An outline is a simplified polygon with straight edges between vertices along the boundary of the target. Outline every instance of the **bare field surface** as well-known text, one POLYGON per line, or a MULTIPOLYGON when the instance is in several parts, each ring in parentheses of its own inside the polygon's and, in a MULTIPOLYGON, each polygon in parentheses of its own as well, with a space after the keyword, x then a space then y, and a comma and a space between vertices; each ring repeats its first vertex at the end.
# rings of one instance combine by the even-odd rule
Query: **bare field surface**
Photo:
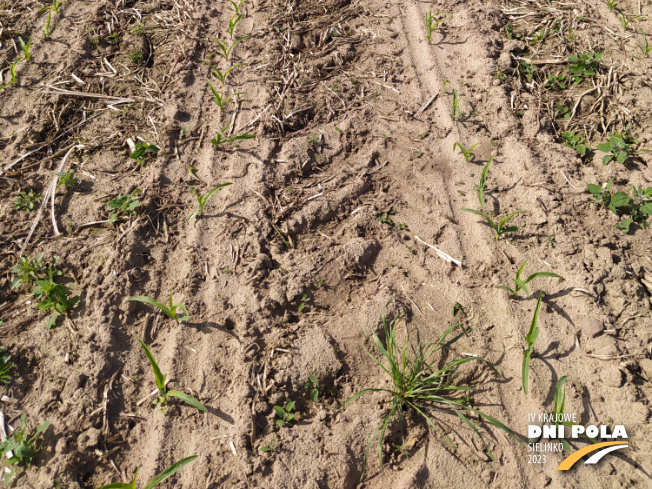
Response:
MULTIPOLYGON (((158 487, 310 488, 569 487, 650 487, 652 483, 650 404, 652 397, 652 242, 646 220, 652 213, 652 82, 646 32, 652 31, 652 4, 628 0, 611 9, 607 3, 582 1, 474 0, 425 2, 250 0, 240 5, 202 0, 72 0, 45 10, 46 1, 10 0, 0 7, 0 319, 0 343, 14 362, 0 388, 0 406, 8 436, 26 412, 28 430, 48 421, 31 468, 18 468, 10 484, 27 488, 93 489, 115 481, 130 482, 137 467, 139 488, 180 459, 198 457, 158 487), (625 425, 630 447, 595 464, 555 471, 568 453, 548 453, 546 464, 528 463, 527 415, 553 411, 555 385, 565 376, 566 408, 583 425, 625 425), (472 390, 437 390, 457 405, 426 403, 429 422, 408 400, 397 405, 385 391, 373 391, 342 405, 362 389, 395 389, 373 341, 389 345, 383 310, 398 344, 412 357, 458 322, 420 379, 460 358, 459 372, 441 378, 472 390), (171 389, 198 399, 206 413, 172 396, 162 409, 152 369, 138 337, 149 347, 171 389), (539 330, 529 369, 529 391, 523 392, 522 367, 526 339, 540 295, 539 330), (190 318, 178 322, 133 296, 147 296, 168 306, 171 293, 190 318), (526 260, 522 278, 545 271, 516 295, 505 290, 526 260), (21 257, 30 265, 41 253, 44 265, 16 282, 21 257), (499 238, 480 212, 495 220, 514 213, 499 238), (278 410, 294 401, 293 420, 280 427, 278 410), (198 200, 225 182, 198 214, 198 200), (488 420, 504 422, 515 437, 488 420), (431 36, 424 19, 433 13, 431 36), (59 183, 68 171, 70 187, 59 183)), ((574 451, 591 441, 572 442, 574 451)))

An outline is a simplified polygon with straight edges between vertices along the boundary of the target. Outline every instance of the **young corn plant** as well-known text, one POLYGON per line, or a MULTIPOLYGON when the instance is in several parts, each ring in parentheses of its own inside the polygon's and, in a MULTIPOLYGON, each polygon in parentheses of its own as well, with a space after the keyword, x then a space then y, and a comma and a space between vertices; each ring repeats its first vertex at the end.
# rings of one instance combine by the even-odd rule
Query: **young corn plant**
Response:
MULTIPOLYGON (((390 377, 392 385, 387 388, 369 388, 359 391, 343 403, 342 408, 366 394, 373 392, 381 392, 386 394, 388 398, 383 404, 389 404, 390 408, 372 432, 365 451, 365 469, 373 440, 378 436, 377 449, 381 470, 383 466, 383 446, 387 429, 393 417, 397 417, 403 429, 406 412, 412 412, 422 417, 430 427, 439 432, 437 420, 429 413, 455 413, 484 443, 484 439, 477 427, 467 416, 474 414, 520 441, 514 432, 500 421, 473 407, 470 401, 470 396, 474 389, 472 386, 456 384, 456 380, 461 377, 460 366, 468 362, 480 361, 497 374, 495 367, 489 362, 478 356, 470 356, 446 362, 442 351, 462 337, 463 332, 449 340, 447 336, 459 327, 458 323, 453 324, 443 332, 437 341, 425 343, 418 340, 416 345, 408 345, 407 338, 400 344, 396 336, 396 325, 402 316, 397 316, 388 321, 383 309, 382 318, 384 341, 372 331, 371 343, 379 356, 369 353, 374 362, 390 377)), ((491 452, 485 443, 486 452, 493 458, 491 452)), ((445 437, 448 442, 453 443, 445 437)))
POLYGON ((458 147, 461 153, 462 153, 464 157, 466 162, 468 162, 474 159, 475 159, 475 155, 471 151, 481 143, 477 143, 467 149, 459 142, 455 142, 454 145, 453 150, 457 149, 458 147))
POLYGON ((22 57, 18 57, 12 64, 10 68, 11 80, 6 84, 0 87, 0 92, 2 91, 11 85, 15 84, 17 80, 16 75, 16 67, 19 62, 23 59, 22 57))
POLYGON ((618 4, 616 0, 606 0, 607 5, 610 11, 613 11, 614 8, 617 7, 618 4))
MULTIPOLYGON (((155 476, 143 489, 152 489, 173 475, 184 466, 195 460, 198 456, 194 455, 181 460, 169 467, 164 471, 155 476)), ((130 483, 113 483, 99 487, 98 489, 137 489, 136 481, 139 470, 139 468, 137 468, 130 483)))
POLYGON ((628 26, 632 21, 642 19, 640 20, 645 20, 645 17, 642 15, 637 15, 633 16, 628 19, 626 17, 622 11, 621 10, 619 19, 622 27, 624 31, 626 31, 628 26))
POLYGON ((506 227, 507 222, 519 213, 526 212, 523 210, 517 210, 503 217, 499 217, 497 223, 487 214, 483 212, 471 209, 463 208, 462 211, 470 212, 478 215, 484 218, 487 223, 495 231, 495 240, 498 241, 502 235, 516 232, 519 228, 516 226, 512 226, 506 227))
POLYGON ((210 81, 211 80, 206 80, 213 94, 212 101, 217 104, 221 111, 223 111, 225 106, 231 98, 235 97, 241 94, 245 94, 248 92, 236 92, 229 95, 228 96, 217 91, 216 89, 210 81))
POLYGON ((109 216, 109 223, 114 224, 116 220, 124 214, 131 215, 135 215, 137 212, 141 202, 134 197, 142 191, 137 188, 128 195, 124 195, 118 194, 115 199, 112 200, 107 203, 108 210, 116 211, 109 216))
POLYGON ((461 97, 457 95, 459 94, 458 93, 457 89, 453 89, 453 100, 452 107, 451 116, 453 120, 457 120, 460 115, 459 112, 459 105, 461 97))
POLYGON ((46 10, 50 10, 55 13, 58 14, 60 8, 63 3, 63 0, 59 1, 57 0, 53 0, 53 1, 52 5, 43 7, 44 8, 39 9, 38 13, 40 13, 46 10))
POLYGON ((44 40, 48 40, 46 39, 52 34, 53 30, 51 23, 52 12, 48 12, 48 15, 45 27, 42 31, 44 40))
POLYGON ((506 286, 497 286, 497 288, 509 291, 515 299, 517 297, 520 290, 523 290, 527 295, 531 295, 526 285, 533 280, 538 278, 549 277, 558 278, 562 280, 566 280, 561 276, 551 272, 538 272, 530 275, 524 281, 520 278, 523 271, 528 260, 526 259, 522 266, 518 270, 515 279, 513 279, 515 285, 513 290, 506 286))
POLYGON ((237 2, 233 0, 229 0, 230 4, 231 2, 231 6, 230 8, 234 11, 236 15, 240 15, 240 10, 242 6, 246 0, 241 0, 237 2))
POLYGON ((188 321, 190 317, 184 304, 180 303, 176 304, 173 303, 173 288, 171 288, 169 303, 169 307, 167 307, 163 304, 155 300, 145 296, 138 296, 130 297, 127 301, 141 302, 157 308, 162 311, 165 315, 179 323, 188 321), (177 313, 177 310, 181 310, 184 314, 177 313))
POLYGON ((229 21, 229 25, 226 31, 230 36, 231 40, 233 40, 233 37, 235 29, 240 20, 241 20, 242 16, 241 14, 235 14, 229 21))
POLYGON ((256 138, 256 134, 246 134, 228 137, 224 137, 224 134, 227 130, 230 124, 230 122, 224 129, 216 131, 216 137, 210 140, 217 150, 221 145, 230 142, 241 140, 256 138))
POLYGON ((29 212, 35 209, 37 201, 43 195, 39 193, 35 193, 33 189, 30 189, 29 192, 20 192, 16 199, 14 203, 14 210, 18 210, 26 212, 29 212))
POLYGON ((150 363, 155 376, 155 382, 160 396, 154 401, 154 405, 160 405, 162 410, 168 403, 168 397, 174 397, 179 399, 191 406, 194 407, 203 412, 208 412, 206 407, 195 398, 177 390, 168 390, 167 385, 166 376, 163 375, 157 363, 147 345, 137 336, 136 337, 144 351, 150 363))
POLYGON ((0 382, 6 384, 10 384, 12 377, 8 372, 13 367, 13 362, 11 362, 11 354, 7 352, 4 348, 0 346, 0 382))
POLYGON ((31 61, 30 48, 33 40, 29 40, 26 44, 20 36, 18 38, 19 44, 25 56, 26 61, 31 61))
POLYGON ((493 161, 494 155, 492 155, 489 160, 485 165, 481 174, 479 185, 477 187, 477 193, 480 205, 484 211, 485 205, 484 196, 485 186, 487 175, 493 161))
POLYGON ((644 40, 644 44, 638 44, 638 45, 642 52, 643 56, 644 57, 648 57, 647 56, 652 50, 652 45, 649 44, 645 33, 641 32, 643 35, 644 40))
POLYGON ((539 334, 539 329, 537 325, 542 300, 542 296, 540 293, 531 325, 525 339, 526 339, 527 347, 523 355, 522 372, 522 382, 524 393, 528 395, 529 379, 529 370, 531 358, 534 346, 539 334))
POLYGON ((232 52, 235 46, 239 43, 251 37, 249 36, 245 36, 236 39, 230 46, 226 43, 216 39, 211 39, 218 44, 219 50, 215 52, 215 55, 222 57, 228 62, 232 52))
POLYGON ((204 209, 208 202, 215 193, 219 190, 225 187, 232 185, 232 182, 226 182, 215 187, 205 195, 200 194, 198 190, 191 186, 190 190, 196 195, 199 207, 197 211, 193 212, 188 219, 190 220, 194 217, 198 218, 204 215, 204 209))
MULTIPOLYGON (((20 429, 15 430, 0 446, 0 455, 11 454, 6 463, 8 466, 20 466, 28 468, 32 465, 38 449, 37 444, 37 439, 51 424, 47 421, 28 432, 26 426, 26 419, 27 413, 22 413, 20 420, 20 429)), ((15 474, 16 470, 14 467, 4 479, 4 483, 8 484, 15 474)))
MULTIPOLYGON (((238 63, 229 67, 226 71, 222 71, 207 61, 205 60, 201 60, 211 68, 211 75, 220 81, 224 86, 228 76, 232 70, 238 67, 246 65, 248 63, 238 63)), ((240 93, 245 93, 244 91, 240 93)))
POLYGON ((446 21, 451 19, 447 18, 437 19, 438 16, 445 13, 451 13, 451 11, 444 10, 440 10, 434 13, 434 14, 429 10, 425 15, 426 28, 427 32, 426 38, 430 41, 432 36, 432 32, 436 29, 440 31, 439 25, 446 21))

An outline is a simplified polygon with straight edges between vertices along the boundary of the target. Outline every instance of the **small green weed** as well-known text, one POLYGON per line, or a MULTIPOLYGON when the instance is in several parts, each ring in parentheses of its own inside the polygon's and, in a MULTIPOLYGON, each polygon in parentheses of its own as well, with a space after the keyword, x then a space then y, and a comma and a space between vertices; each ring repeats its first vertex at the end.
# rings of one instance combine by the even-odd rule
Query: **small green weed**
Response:
POLYGON ((537 325, 542 300, 542 296, 540 293, 531 325, 525 339, 526 339, 527 347, 523 355, 522 372, 522 382, 524 393, 528 395, 529 373, 530 362, 534 346, 539 334, 539 329, 537 325))
POLYGON ((587 185, 587 189, 594 197, 593 203, 601 203, 619 217, 626 215, 630 216, 619 223, 617 227, 627 234, 630 230, 630 226, 634 223, 640 224, 644 229, 649 226, 648 218, 652 215, 652 187, 645 189, 641 187, 637 188, 630 184, 634 197, 630 197, 626 192, 620 191, 612 194, 611 190, 613 179, 612 179, 603 186, 591 184, 587 185))
POLYGON ((50 266, 48 266, 43 260, 43 253, 39 253, 33 259, 30 254, 26 257, 20 257, 18 262, 12 267, 11 272, 15 274, 16 278, 11 282, 11 289, 15 289, 20 287, 24 284, 30 284, 47 277, 48 269, 52 270, 55 275, 61 275, 61 271, 57 273, 55 266, 59 260, 59 257, 54 257, 50 266))
POLYGON ((549 88, 553 90, 564 90, 568 87, 567 82, 567 75, 562 74, 556 75, 548 74, 548 80, 545 82, 544 87, 549 88))
POLYGON ((55 325, 57 320, 60 315, 64 315, 71 311, 79 300, 79 296, 70 297, 70 290, 63 284, 58 284, 54 281, 54 277, 62 275, 60 271, 50 268, 46 277, 35 281, 36 286, 32 292, 37 300, 39 300, 38 309, 46 311, 53 310, 53 314, 48 321, 47 325, 47 329, 51 329, 55 325))
POLYGON ((495 239, 498 241, 500 237, 506 234, 516 232, 519 228, 515 226, 505 227, 508 221, 518 214, 524 212, 524 210, 518 210, 511 213, 501 218, 499 218, 498 222, 494 222, 492 218, 487 214, 483 212, 471 209, 464 208, 463 211, 470 212, 479 215, 484 218, 487 223, 494 231, 496 235, 495 239))
POLYGON ((597 149, 602 152, 606 153, 602 161, 605 166, 614 159, 623 164, 627 163, 629 158, 634 151, 633 146, 634 145, 638 144, 638 141, 629 135, 629 126, 621 133, 615 132, 613 133, 609 132, 609 142, 598 144, 597 149))
POLYGON ((259 450, 262 452, 273 454, 275 452, 276 446, 276 442, 273 440, 268 443, 268 444, 261 446, 259 450))
POLYGON ((59 176, 58 185, 65 185, 66 189, 71 190, 75 188, 79 184, 80 180, 78 177, 75 177, 75 170, 72 169, 66 172, 56 172, 56 175, 59 176))
POLYGON ((578 85, 583 82, 585 78, 590 78, 595 75, 595 71, 599 64, 599 62, 605 51, 599 51, 595 53, 585 52, 579 55, 570 55, 568 58, 569 66, 568 66, 571 73, 570 79, 578 85))
POLYGON ((139 49, 135 49, 130 52, 129 57, 132 63, 138 66, 143 66, 145 65, 147 61, 147 57, 145 52, 139 49))
POLYGON ((236 45, 245 40, 251 36, 243 36, 245 37, 237 38, 230 46, 226 43, 216 39, 210 39, 218 45, 219 50, 214 53, 214 54, 224 58, 229 63, 229 58, 232 52, 236 45))
POLYGON ((112 200, 107 203, 108 210, 116 211, 109 216, 109 223, 114 224, 116 220, 124 214, 131 215, 135 215, 139 209, 140 201, 136 199, 136 195, 142 192, 137 188, 128 195, 124 195, 118 194, 115 199, 112 200))
POLYGON ((528 295, 531 295, 527 287, 528 283, 537 278, 547 277, 551 277, 558 278, 562 280, 566 280, 564 278, 557 274, 550 272, 539 272, 529 275, 525 280, 521 280, 521 275, 527 263, 527 259, 523 264, 518 270, 516 274, 516 278, 513 280, 515 285, 514 289, 504 286, 497 286, 497 288, 509 291, 515 299, 521 289, 528 295))
POLYGON ((310 298, 307 294, 303 294, 300 300, 300 303, 298 309, 298 313, 301 313, 307 305, 308 301, 309 303, 311 299, 310 298))
POLYGON ((455 142, 454 145, 453 150, 457 149, 456 148, 456 146, 460 150, 464 157, 466 162, 468 162, 474 159, 475 159, 475 155, 471 152, 475 147, 479 146, 480 143, 477 143, 468 148, 468 149, 463 146, 461 142, 455 142))
POLYGON ((309 393, 311 401, 316 402, 319 395, 319 389, 323 387, 319 382, 315 375, 309 372, 309 378, 308 382, 304 384, 304 389, 310 389, 310 393, 309 393))
POLYGON ((145 158, 149 155, 156 156, 160 149, 157 145, 153 144, 149 144, 143 141, 137 140, 134 146, 134 150, 129 154, 129 158, 131 158, 135 160, 142 165, 146 164, 145 163, 145 158))
POLYGON ((389 216, 395 215, 396 213, 395 209, 391 208, 391 209, 377 218, 378 221, 389 226, 394 226, 394 222, 393 221, 389 216))
POLYGON ((11 354, 7 352, 4 348, 0 346, 0 382, 5 384, 9 384, 12 378, 10 374, 8 373, 12 366, 13 366, 13 362, 11 362, 11 354))
MULTIPOLYGON (((15 430, 0 446, 0 454, 4 455, 11 452, 12 454, 6 463, 11 466, 21 466, 26 468, 30 467, 33 463, 37 450, 36 442, 38 437, 49 427, 50 423, 46 421, 42 424, 38 426, 32 431, 28 432, 26 426, 26 419, 27 413, 22 413, 20 420, 20 429, 15 430)), ((8 485, 15 473, 15 469, 12 469, 4 479, 4 483, 8 485)))
POLYGON ((163 375, 157 363, 147 345, 137 336, 136 337, 141 345, 150 363, 155 376, 155 382, 160 396, 154 401, 154 405, 160 405, 162 409, 167 405, 169 396, 178 398, 179 399, 203 412, 208 412, 206 407, 195 398, 179 391, 167 389, 166 375, 163 375))
MULTIPOLYGON (((191 456, 177 462, 162 472, 157 475, 146 485, 144 489, 152 489, 173 475, 184 466, 195 460, 198 456, 191 456)), ((139 470, 139 468, 137 468, 130 483, 113 483, 99 487, 98 489, 137 489, 136 481, 139 470)))
POLYGON ((196 195, 199 207, 197 211, 194 212, 190 215, 189 220, 192 220, 193 217, 201 217, 204 213, 204 209, 208 202, 217 191, 225 187, 232 185, 232 182, 226 182, 215 187, 211 190, 207 194, 203 195, 195 188, 191 186, 190 190, 196 195))
POLYGON ((569 147, 573 149, 583 158, 587 156, 593 150, 585 144, 585 138, 570 131, 565 131, 560 133, 565 146, 569 147))
POLYGON ((39 193, 35 193, 33 189, 30 189, 29 192, 20 192, 16 199, 14 203, 14 210, 29 212, 35 209, 37 200, 43 196, 39 193))
POLYGON ((295 408, 295 401, 291 401, 290 398, 286 398, 286 403, 282 406, 275 405, 273 408, 275 412, 277 417, 276 424, 279 428, 287 427, 291 427, 294 423, 295 413, 290 412, 295 408))
POLYGON ((155 300, 145 296, 137 296, 131 297, 127 300, 130 301, 141 302, 155 307, 162 311, 165 315, 174 320, 178 323, 188 321, 190 317, 184 304, 180 303, 176 304, 173 303, 173 288, 171 288, 169 300, 169 307, 167 307, 163 304, 155 300), (184 315, 178 314, 177 309, 183 311, 184 315))

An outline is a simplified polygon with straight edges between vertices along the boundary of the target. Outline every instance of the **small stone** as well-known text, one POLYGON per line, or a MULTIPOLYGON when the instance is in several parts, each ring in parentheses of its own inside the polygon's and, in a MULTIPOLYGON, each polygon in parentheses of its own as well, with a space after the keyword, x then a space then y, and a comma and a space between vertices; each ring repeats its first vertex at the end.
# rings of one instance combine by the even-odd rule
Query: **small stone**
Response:
POLYGON ((100 430, 95 428, 91 428, 79 435, 77 442, 79 451, 82 452, 94 447, 99 443, 101 434, 100 430))
POLYGON ((580 324, 581 330, 584 335, 589 338, 594 338, 602 334, 605 328, 602 319, 592 318, 589 317, 582 320, 580 324))

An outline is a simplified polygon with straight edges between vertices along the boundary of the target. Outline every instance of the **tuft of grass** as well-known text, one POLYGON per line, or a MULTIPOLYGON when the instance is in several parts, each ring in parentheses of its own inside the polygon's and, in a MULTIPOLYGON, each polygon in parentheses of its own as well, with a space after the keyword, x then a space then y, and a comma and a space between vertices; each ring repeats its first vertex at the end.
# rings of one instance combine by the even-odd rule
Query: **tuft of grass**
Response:
POLYGON ((524 352, 522 367, 522 382, 524 393, 528 395, 529 379, 529 370, 531 358, 534 346, 539 334, 539 329, 537 325, 542 300, 542 296, 540 293, 530 328, 526 336, 527 347, 524 352))
POLYGON ((453 148, 454 151, 458 147, 461 153, 462 153, 464 157, 466 162, 468 162, 474 159, 475 159, 475 155, 471 152, 475 147, 479 146, 480 143, 477 143, 468 148, 468 149, 464 147, 464 145, 460 142, 455 142, 453 148))
POLYGON ((471 209, 463 208, 462 211, 470 212, 479 215, 484 218, 487 223, 494 231, 496 235, 495 239, 497 242, 500 238, 502 236, 509 233, 513 233, 517 231, 519 227, 513 226, 506 227, 507 222, 515 216, 520 213, 525 212, 524 210, 518 210, 511 213, 505 216, 499 218, 497 222, 493 221, 493 219, 487 214, 483 212, 471 209))
MULTIPOLYGON (((474 414, 520 441, 514 432, 503 423, 471 406, 470 395, 474 389, 470 386, 456 384, 456 380, 462 375, 458 368, 463 364, 474 361, 482 362, 494 372, 499 373, 491 363, 478 356, 469 356, 446 362, 442 350, 455 342, 465 334, 461 333, 451 339, 447 337, 461 325, 454 323, 444 331, 437 341, 424 343, 417 339, 416 345, 409 345, 405 337, 402 346, 396 340, 396 324, 401 318, 400 314, 388 321, 383 309, 382 318, 384 341, 372 331, 372 344, 379 357, 369 354, 376 364, 390 377, 392 384, 389 388, 369 388, 359 391, 344 402, 342 408, 367 393, 380 392, 387 394, 388 398, 384 403, 391 406, 374 430, 369 438, 365 452, 365 468, 374 438, 378 436, 377 448, 381 469, 383 465, 383 444, 387 428, 393 417, 397 416, 402 428, 406 411, 411 411, 421 416, 429 426, 438 431, 439 427, 429 411, 440 413, 453 413, 485 442, 475 423, 466 416, 474 414)), ((485 443, 486 452, 493 458, 491 452, 485 443)))
POLYGON ((194 407, 203 412, 208 412, 205 406, 193 397, 179 391, 167 389, 166 375, 163 375, 157 363, 147 345, 137 336, 136 337, 144 351, 150 363, 155 376, 155 382, 159 393, 159 397, 154 402, 155 405, 160 405, 162 409, 168 404, 168 397, 175 397, 194 407))
POLYGON ((16 198, 14 204, 14 210, 18 210, 26 212, 29 212, 35 209, 37 200, 43 196, 39 193, 35 193, 33 189, 30 189, 29 192, 19 192, 19 194, 16 198))
POLYGON ((155 307, 162 311, 165 315, 174 320, 178 323, 188 321, 190 317, 184 304, 180 303, 176 304, 173 303, 173 288, 171 288, 169 300, 169 307, 167 307, 163 304, 155 300, 145 296, 137 296, 131 297, 127 300, 130 301, 141 302, 155 307), (184 315, 177 313, 177 309, 183 311, 184 315))
POLYGON ((230 142, 255 138, 257 136, 254 134, 246 134, 227 137, 224 137, 224 134, 227 130, 230 125, 230 122, 224 129, 216 131, 216 137, 210 140, 217 150, 221 145, 230 142))
POLYGON ((215 187, 206 194, 204 195, 200 194, 198 190, 191 186, 190 188, 192 192, 196 195, 199 207, 197 211, 194 212, 190 215, 189 220, 192 220, 193 217, 199 217, 203 216, 204 212, 204 208, 215 193, 219 190, 225 187, 232 185, 232 182, 226 182, 215 187))
MULTIPOLYGON (((175 463, 164 471, 155 476, 145 487, 144 489, 152 489, 173 475, 184 466, 194 461, 198 456, 194 455, 181 460, 175 463)), ((139 468, 137 468, 132 479, 131 483, 113 483, 99 487, 98 489, 137 489, 136 481, 139 470, 139 468)))
MULTIPOLYGON (((50 425, 49 421, 46 421, 29 432, 26 427, 26 419, 27 413, 22 413, 20 420, 20 428, 15 430, 0 446, 0 455, 12 454, 5 463, 10 466, 21 466, 27 468, 32 465, 38 449, 36 445, 37 439, 50 425)), ((4 479, 4 483, 8 484, 15 474, 15 468, 13 468, 4 479)))
POLYGON ((526 265, 528 260, 526 259, 522 266, 517 271, 515 279, 513 279, 515 285, 514 289, 504 286, 495 286, 497 288, 509 291, 513 296, 515 298, 516 298, 520 290, 523 290, 528 296, 530 293, 526 285, 533 280, 538 278, 549 277, 558 278, 562 280, 566 280, 561 276, 551 272, 539 272, 529 275, 525 280, 521 280, 521 275, 526 265))

